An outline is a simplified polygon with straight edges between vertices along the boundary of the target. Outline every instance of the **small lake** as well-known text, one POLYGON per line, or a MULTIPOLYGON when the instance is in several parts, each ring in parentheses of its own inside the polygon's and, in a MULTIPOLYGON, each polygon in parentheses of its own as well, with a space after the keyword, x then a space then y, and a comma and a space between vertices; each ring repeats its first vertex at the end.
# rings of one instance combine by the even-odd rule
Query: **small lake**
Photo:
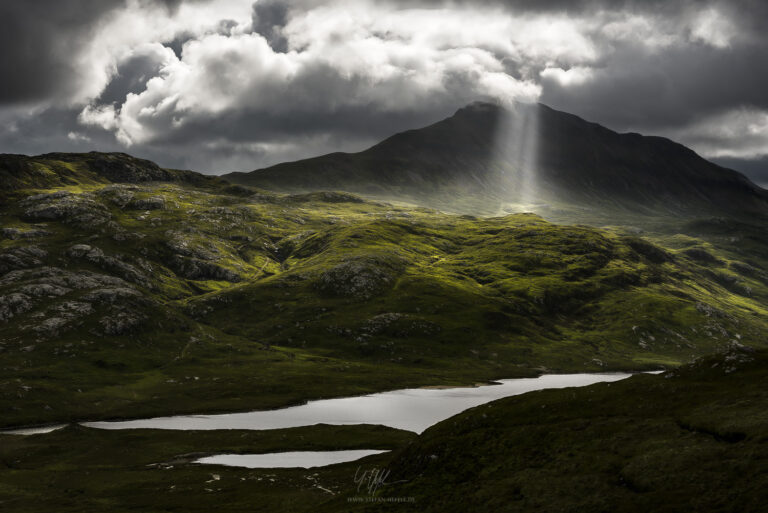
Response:
POLYGON ((44 434, 52 432, 62 428, 66 426, 66 424, 60 424, 62 425, 44 426, 36 427, 19 429, 5 430, 0 430, 0 434, 19 435, 27 435, 44 434))
POLYGON ((324 424, 336 425, 377 424, 420 433, 429 427, 467 409, 495 400, 537 390, 584 386, 596 383, 617 381, 632 376, 626 373, 596 373, 592 374, 549 374, 534 378, 512 379, 501 380, 495 385, 462 388, 434 389, 423 388, 398 390, 361 396, 312 401, 303 405, 274 410, 227 414, 203 415, 188 415, 113 422, 91 422, 82 424, 88 427, 103 429, 131 429, 204 430, 230 429, 261 430, 288 428, 324 424))
POLYGON ((225 454, 202 458, 194 463, 231 466, 249 468, 312 468, 353 461, 369 456, 389 452, 380 450, 347 450, 345 451, 326 451, 288 452, 261 454, 225 454))

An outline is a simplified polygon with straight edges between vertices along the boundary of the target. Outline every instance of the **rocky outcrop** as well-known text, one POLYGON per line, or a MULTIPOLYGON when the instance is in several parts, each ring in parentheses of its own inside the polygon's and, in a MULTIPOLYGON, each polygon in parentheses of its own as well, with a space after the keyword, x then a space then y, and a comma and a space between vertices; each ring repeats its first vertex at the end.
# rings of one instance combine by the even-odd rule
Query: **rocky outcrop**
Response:
POLYGON ((0 254, 0 275, 8 272, 14 270, 24 269, 42 265, 43 261, 49 254, 40 247, 32 245, 32 246, 13 248, 0 254))
POLYGON ((2 228, 0 231, 0 238, 12 240, 27 239, 39 238, 51 235, 51 232, 41 229, 24 230, 17 228, 2 228))
POLYGON ((165 209, 166 205, 165 199, 161 196, 154 196, 150 197, 141 199, 135 199, 128 204, 128 207, 139 210, 161 210, 165 209))
POLYGON ((0 296, 0 321, 5 322, 16 316, 24 313, 32 309, 34 305, 31 299, 28 295, 20 293, 12 293, 4 296, 0 296))
POLYGON ((171 181, 175 178, 174 174, 167 170, 161 168, 153 162, 146 160, 133 157, 126 154, 118 153, 114 154, 96 154, 98 156, 89 162, 89 166, 92 171, 112 182, 135 183, 153 181, 171 181))
POLYGON ((82 244, 70 246, 66 253, 71 259, 82 259, 92 263, 107 271, 117 274, 126 280, 140 285, 146 287, 151 288, 151 282, 144 274, 135 267, 115 257, 105 255, 101 249, 82 244))
POLYGON ((137 331, 141 325, 147 318, 146 316, 137 312, 133 312, 126 310, 122 310, 113 315, 103 317, 99 320, 99 324, 104 334, 109 335, 123 335, 137 331))
POLYGON ((366 300, 383 293, 392 287, 404 266, 403 262, 397 258, 388 258, 377 256, 365 256, 349 259, 321 274, 317 282, 317 288, 323 293, 327 295, 345 297, 366 300))
POLYGON ((193 280, 214 280, 234 282, 240 282, 243 278, 237 273, 213 262, 194 258, 175 255, 170 262, 170 266, 176 274, 185 278, 193 280))
POLYGON ((64 191, 59 191, 54 193, 33 195, 23 200, 20 205, 25 208, 23 216, 31 220, 59 220, 65 223, 83 228, 90 228, 103 225, 111 219, 111 214, 104 205, 94 200, 89 194, 75 194, 64 191))
MULTIPOLYGON (((54 267, 11 271, 0 279, 0 322, 7 322, 17 317, 22 319, 20 329, 44 338, 51 338, 89 322, 93 322, 97 327, 94 332, 107 335, 123 335, 137 331, 148 318, 145 310, 157 308, 154 302, 120 278, 87 271, 74 272, 54 267)), ((70 247, 70 253, 86 258, 90 255, 100 256, 101 252, 85 245, 70 247)))
POLYGON ((113 184, 105 187, 98 191, 99 196, 106 199, 120 208, 125 208, 133 199, 136 193, 140 188, 135 185, 113 184))

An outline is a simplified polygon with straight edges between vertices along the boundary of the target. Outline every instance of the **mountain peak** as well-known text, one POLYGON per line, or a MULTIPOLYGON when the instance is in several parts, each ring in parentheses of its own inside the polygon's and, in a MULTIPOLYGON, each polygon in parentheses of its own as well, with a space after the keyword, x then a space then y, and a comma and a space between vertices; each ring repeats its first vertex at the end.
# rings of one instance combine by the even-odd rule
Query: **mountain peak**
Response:
POLYGON ((370 195, 384 199, 397 199, 460 212, 491 213, 506 209, 505 205, 527 209, 538 204, 579 206, 591 209, 600 205, 637 212, 696 213, 717 211, 768 212, 768 194, 738 173, 706 161, 688 148, 663 138, 619 133, 571 114, 540 104, 518 102, 505 106, 490 102, 474 102, 457 110, 454 115, 429 126, 396 134, 362 152, 354 154, 333 154, 297 162, 281 164, 251 173, 226 175, 230 181, 281 191, 338 190, 370 195))

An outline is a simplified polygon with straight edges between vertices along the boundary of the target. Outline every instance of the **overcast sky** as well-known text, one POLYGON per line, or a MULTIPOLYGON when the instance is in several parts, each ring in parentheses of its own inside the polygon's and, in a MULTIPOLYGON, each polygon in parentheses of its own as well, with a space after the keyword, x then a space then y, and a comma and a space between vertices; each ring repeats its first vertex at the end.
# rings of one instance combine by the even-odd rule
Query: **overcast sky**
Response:
POLYGON ((761 0, 460 0, 113 0, 1 0, 0 11, 0 152, 34 154, 52 151, 123 151, 152 159, 165 166, 216 172, 257 169, 266 165, 334 151, 357 151, 397 131, 432 123, 477 99, 538 101, 619 130, 668 136, 728 165, 768 179, 768 2, 761 0))

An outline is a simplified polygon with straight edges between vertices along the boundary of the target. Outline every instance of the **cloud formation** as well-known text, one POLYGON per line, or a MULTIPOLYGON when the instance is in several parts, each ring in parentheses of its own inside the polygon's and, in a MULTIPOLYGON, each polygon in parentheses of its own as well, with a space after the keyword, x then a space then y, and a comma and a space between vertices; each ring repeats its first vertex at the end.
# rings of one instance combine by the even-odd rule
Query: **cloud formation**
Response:
POLYGON ((683 0, 677 3, 658 0, 325 0, 99 0, 41 1, 0 7, 0 41, 4 55, 0 71, 10 78, 0 89, 0 151, 36 153, 51 150, 120 149, 160 161, 164 165, 214 171, 247 170, 270 164, 336 150, 358 150, 392 133, 435 121, 474 99, 539 101, 621 130, 668 135, 711 157, 759 161, 768 155, 768 71, 760 63, 768 61, 768 43, 764 34, 768 8, 759 0, 683 0))

